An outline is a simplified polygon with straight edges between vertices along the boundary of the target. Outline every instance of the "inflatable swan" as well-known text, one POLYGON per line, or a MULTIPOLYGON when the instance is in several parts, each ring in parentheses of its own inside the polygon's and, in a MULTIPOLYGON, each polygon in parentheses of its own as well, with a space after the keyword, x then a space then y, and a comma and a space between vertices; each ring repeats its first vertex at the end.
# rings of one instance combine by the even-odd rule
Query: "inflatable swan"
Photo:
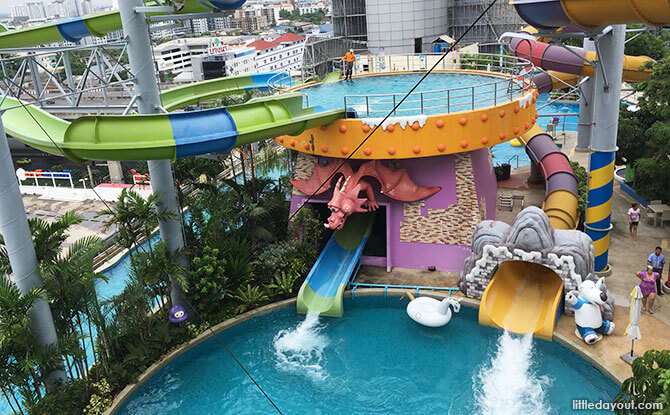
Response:
POLYGON ((402 299, 406 296, 411 300, 407 307, 407 313, 411 319, 420 324, 430 327, 441 327, 447 324, 450 320, 452 316, 452 312, 449 306, 450 304, 457 314, 460 310, 460 303, 455 299, 450 297, 446 298, 441 301, 430 297, 421 297, 415 298, 410 292, 406 292, 401 298, 402 299))

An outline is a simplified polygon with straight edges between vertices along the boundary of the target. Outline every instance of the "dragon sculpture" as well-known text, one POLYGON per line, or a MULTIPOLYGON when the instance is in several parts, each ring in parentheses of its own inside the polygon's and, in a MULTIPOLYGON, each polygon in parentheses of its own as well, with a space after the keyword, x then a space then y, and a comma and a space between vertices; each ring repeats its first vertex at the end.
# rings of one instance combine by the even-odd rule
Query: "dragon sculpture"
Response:
POLYGON ((355 173, 349 162, 341 163, 335 161, 325 164, 316 162, 311 177, 307 179, 291 179, 291 183, 302 193, 315 195, 323 193, 331 188, 331 179, 340 174, 344 175, 338 179, 331 199, 327 206, 332 212, 325 227, 335 230, 341 230, 348 218, 352 213, 373 211, 378 208, 372 186, 362 178, 371 177, 380 182, 381 186, 380 193, 392 199, 407 202, 421 200, 434 194, 441 190, 440 186, 427 187, 416 184, 410 179, 406 169, 392 170, 377 160, 372 160, 361 165, 355 173), (365 197, 358 197, 361 191, 365 192, 365 197))

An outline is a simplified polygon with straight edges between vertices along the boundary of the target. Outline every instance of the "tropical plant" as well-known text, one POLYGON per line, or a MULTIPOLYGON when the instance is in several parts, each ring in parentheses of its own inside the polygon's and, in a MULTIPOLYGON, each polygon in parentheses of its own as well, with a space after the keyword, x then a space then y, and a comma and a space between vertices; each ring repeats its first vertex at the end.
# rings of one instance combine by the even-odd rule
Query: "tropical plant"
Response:
POLYGON ((278 296, 287 296, 292 294, 295 283, 300 277, 301 275, 293 270, 286 270, 288 271, 283 271, 276 275, 274 277, 272 282, 264 287, 266 291, 271 297, 278 296))
POLYGON ((228 279, 226 276, 226 261, 223 257, 223 253, 218 249, 207 246, 203 250, 201 255, 194 258, 191 263, 191 273, 190 278, 191 288, 188 292, 188 296, 190 304, 195 307, 200 315, 209 315, 218 312, 224 296, 228 279))
POLYGON ((102 415, 112 402, 111 388, 107 381, 104 379, 99 382, 92 385, 94 391, 89 400, 89 404, 84 408, 83 413, 89 415, 102 415))
POLYGON ((575 174, 577 180, 578 194, 578 207, 577 207, 579 218, 579 225, 584 224, 585 222, 586 206, 586 202, 588 190, 588 183, 587 185, 588 175, 586 169, 577 163, 571 161, 570 164, 575 174))
POLYGON ((258 305, 262 302, 268 300, 268 296, 257 286, 253 286, 248 284, 244 287, 239 287, 235 293, 234 298, 240 303, 236 309, 237 313, 242 313, 253 307, 258 305))
POLYGON ((644 415, 648 414, 659 415, 666 415, 670 414, 670 350, 648 350, 640 357, 634 360, 632 367, 633 376, 625 380, 622 385, 621 391, 615 398, 614 402, 625 402, 634 401, 636 405, 654 403, 660 404, 663 409, 657 410, 650 409, 644 410, 635 410, 634 413, 644 415))
MULTIPOLYGON (((104 222, 105 230, 117 225, 119 237, 119 241, 125 248, 129 250, 131 258, 133 254, 132 250, 133 246, 138 247, 141 237, 149 241, 160 221, 169 220, 178 220, 177 215, 172 212, 163 210, 159 210, 158 205, 159 192, 155 192, 151 194, 145 199, 138 193, 133 190, 123 189, 114 207, 112 207, 99 211, 96 217, 107 216, 104 222)), ((149 251, 151 246, 149 243, 149 251)))

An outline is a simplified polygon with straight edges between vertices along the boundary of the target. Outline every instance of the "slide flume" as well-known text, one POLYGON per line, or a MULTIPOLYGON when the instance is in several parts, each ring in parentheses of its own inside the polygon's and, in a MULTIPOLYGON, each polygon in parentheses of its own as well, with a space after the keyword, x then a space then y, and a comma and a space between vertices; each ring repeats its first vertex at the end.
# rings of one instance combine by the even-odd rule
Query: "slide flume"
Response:
POLYGON ((480 324, 503 328, 509 331, 521 334, 532 333, 536 336, 548 340, 552 340, 554 327, 560 312, 559 308, 563 297, 563 280, 552 270, 540 264, 523 261, 505 261, 500 264, 488 285, 482 297, 479 310, 479 320, 480 324))
MULTIPOLYGON (((70 123, 54 116, 32 105, 20 106, 20 102, 13 98, 6 98, 2 105, 3 109, 16 107, 5 112, 2 117, 7 131, 10 135, 30 146, 53 154, 66 156, 74 161, 93 160, 140 160, 173 159, 208 153, 226 153, 237 146, 285 134, 297 135, 306 129, 328 124, 344 115, 344 110, 321 111, 319 107, 303 108, 301 94, 294 93, 254 99, 244 104, 220 108, 168 114, 121 116, 83 116, 70 123)), ((268 79, 275 73, 265 73, 207 81, 169 90, 163 93, 163 103, 171 110, 194 104, 226 94, 253 89, 267 89, 268 79)))
MULTIPOLYGON (((115 10, 97 14, 74 18, 44 25, 33 26, 17 30, 5 31, 0 30, 0 49, 32 47, 66 41, 77 43, 83 38, 90 36, 102 37, 108 34, 122 29, 122 25, 119 10, 115 10)), ((172 13, 177 21, 180 14, 203 13, 210 13, 216 10, 233 10, 244 4, 246 0, 186 0, 172 13)), ((148 17, 168 13, 163 12, 159 13, 147 13, 148 17)), ((156 2, 146 2, 146 6, 159 6, 156 2)))
POLYGON ((317 311, 322 315, 334 317, 341 317, 343 313, 343 293, 348 283, 360 265, 362 253, 371 232, 374 221, 374 213, 355 213, 350 216, 342 229, 333 233, 300 289, 297 300, 297 312, 302 313, 309 311, 317 311))

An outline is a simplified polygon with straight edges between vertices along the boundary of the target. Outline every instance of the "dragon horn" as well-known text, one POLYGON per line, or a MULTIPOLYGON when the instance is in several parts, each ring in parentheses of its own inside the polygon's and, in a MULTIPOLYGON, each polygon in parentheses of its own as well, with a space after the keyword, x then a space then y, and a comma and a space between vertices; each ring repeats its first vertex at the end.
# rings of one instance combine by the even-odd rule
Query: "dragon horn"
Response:
POLYGON ((348 176, 345 181, 340 191, 343 192, 346 190, 346 187, 351 177, 352 176, 348 176))
POLYGON ((340 191, 341 189, 341 185, 342 177, 340 177, 337 182, 335 187, 335 191, 336 190, 340 191))

